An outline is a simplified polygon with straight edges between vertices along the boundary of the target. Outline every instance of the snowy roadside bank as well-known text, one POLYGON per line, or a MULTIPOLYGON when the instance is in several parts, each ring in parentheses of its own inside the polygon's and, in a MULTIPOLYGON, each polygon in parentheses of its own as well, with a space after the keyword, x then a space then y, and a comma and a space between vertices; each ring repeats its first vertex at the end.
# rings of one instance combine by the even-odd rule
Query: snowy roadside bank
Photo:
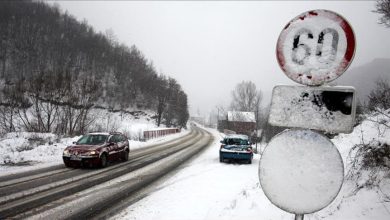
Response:
MULTIPOLYGON (((48 133, 15 132, 6 134, 0 141, 0 176, 36 169, 62 164, 62 155, 64 148, 80 138, 80 136, 76 136, 71 138, 60 138, 54 134, 48 133)), ((133 140, 129 140, 130 148, 132 150, 148 146, 153 144, 162 143, 188 134, 190 130, 181 129, 183 130, 179 133, 165 136, 148 140, 144 142, 133 140)))

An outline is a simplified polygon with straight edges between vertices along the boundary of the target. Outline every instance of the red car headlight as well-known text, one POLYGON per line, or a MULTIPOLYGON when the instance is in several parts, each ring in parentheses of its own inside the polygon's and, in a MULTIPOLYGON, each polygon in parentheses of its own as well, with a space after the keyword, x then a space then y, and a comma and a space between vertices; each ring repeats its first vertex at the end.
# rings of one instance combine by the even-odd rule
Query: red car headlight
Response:
POLYGON ((65 156, 69 156, 70 155, 69 150, 65 149, 63 152, 64 157, 65 156))
POLYGON ((87 154, 93 156, 94 155, 98 155, 98 152, 94 150, 87 152, 87 154))

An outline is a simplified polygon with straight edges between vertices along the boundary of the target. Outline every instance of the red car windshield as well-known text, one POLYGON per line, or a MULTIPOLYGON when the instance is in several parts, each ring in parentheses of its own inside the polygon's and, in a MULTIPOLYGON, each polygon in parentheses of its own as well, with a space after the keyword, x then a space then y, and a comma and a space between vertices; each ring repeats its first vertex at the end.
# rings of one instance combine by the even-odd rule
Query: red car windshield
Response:
POLYGON ((77 145, 97 145, 105 143, 107 139, 108 135, 103 135, 99 134, 97 135, 93 134, 95 135, 85 135, 82 137, 77 141, 77 145))

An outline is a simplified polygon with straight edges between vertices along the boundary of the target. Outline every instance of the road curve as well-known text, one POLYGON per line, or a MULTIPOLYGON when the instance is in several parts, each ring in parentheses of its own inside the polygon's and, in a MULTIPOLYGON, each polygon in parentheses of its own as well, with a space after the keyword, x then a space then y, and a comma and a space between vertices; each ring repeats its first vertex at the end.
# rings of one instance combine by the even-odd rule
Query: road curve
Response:
POLYGON ((0 219, 9 218, 50 219, 92 218, 108 210, 122 200, 132 196, 132 194, 161 177, 185 161, 210 144, 212 140, 212 135, 202 129, 194 128, 188 135, 165 143, 138 149, 130 152, 130 161, 115 164, 103 169, 72 169, 61 166, 56 166, 23 173, 0 177, 0 219))

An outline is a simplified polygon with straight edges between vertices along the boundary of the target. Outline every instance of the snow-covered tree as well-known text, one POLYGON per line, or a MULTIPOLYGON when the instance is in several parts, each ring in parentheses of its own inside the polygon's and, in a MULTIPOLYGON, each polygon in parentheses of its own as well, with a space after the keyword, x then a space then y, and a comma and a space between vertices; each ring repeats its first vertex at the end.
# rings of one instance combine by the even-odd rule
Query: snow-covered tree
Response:
POLYGON ((384 25, 388 27, 390 27, 390 0, 377 0, 376 5, 376 9, 373 11, 379 14, 381 14, 381 16, 379 19, 379 23, 384 25))

